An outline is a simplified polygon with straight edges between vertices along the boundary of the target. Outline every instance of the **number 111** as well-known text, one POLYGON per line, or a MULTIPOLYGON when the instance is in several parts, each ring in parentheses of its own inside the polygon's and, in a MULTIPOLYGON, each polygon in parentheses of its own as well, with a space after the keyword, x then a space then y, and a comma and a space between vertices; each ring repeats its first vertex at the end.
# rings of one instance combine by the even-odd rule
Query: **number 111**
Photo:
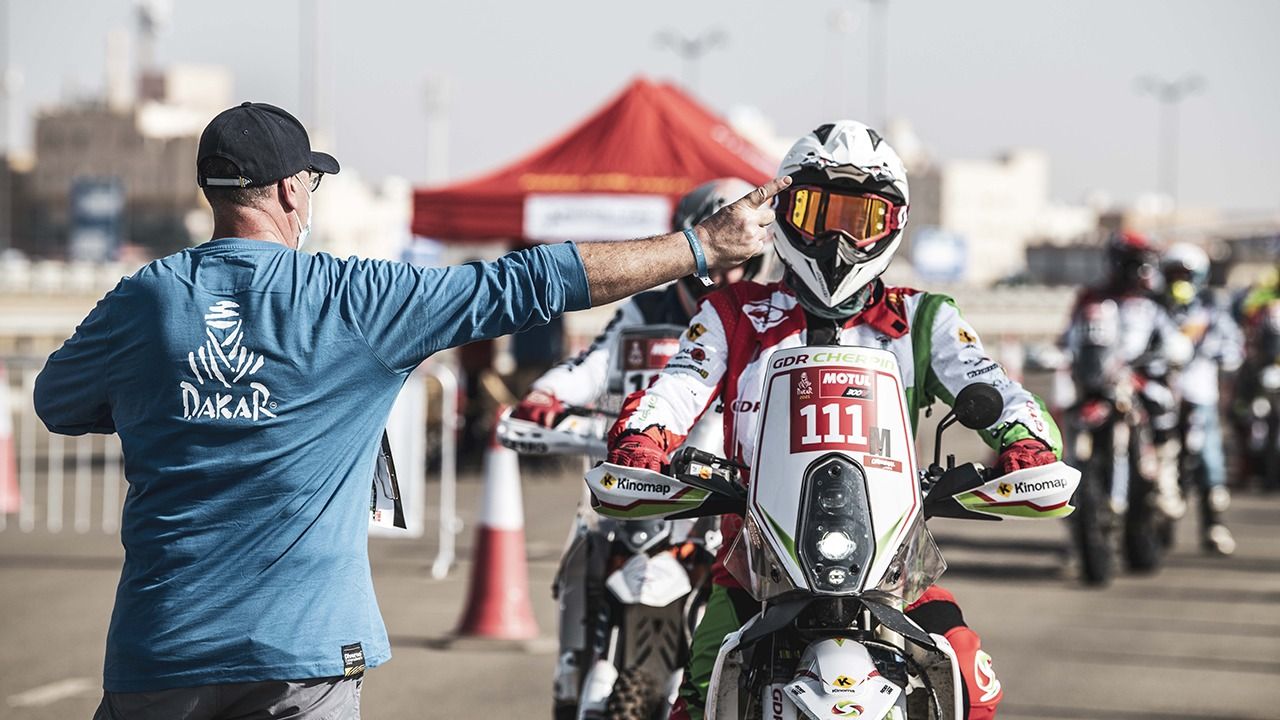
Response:
POLYGON ((808 445, 823 443, 838 443, 866 447, 869 439, 863 434, 863 405, 859 403, 849 403, 843 407, 843 413, 851 419, 851 433, 846 435, 841 432, 841 403, 827 403, 822 406, 822 414, 826 416, 826 433, 819 435, 818 430, 818 405, 804 405, 799 411, 805 422, 805 433, 800 440, 801 444, 808 445))

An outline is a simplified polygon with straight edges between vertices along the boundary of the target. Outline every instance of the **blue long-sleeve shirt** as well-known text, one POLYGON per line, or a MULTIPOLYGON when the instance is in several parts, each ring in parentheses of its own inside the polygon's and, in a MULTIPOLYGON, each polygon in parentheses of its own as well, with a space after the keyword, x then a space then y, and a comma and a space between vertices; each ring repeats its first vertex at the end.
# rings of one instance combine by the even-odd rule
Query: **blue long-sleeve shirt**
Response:
POLYGON ((126 553, 107 642, 103 687, 112 692, 138 692, 206 684, 342 676, 357 642, 369 668, 390 658, 389 644, 371 584, 367 552, 368 504, 377 446, 395 398, 411 370, 436 350, 521 330, 590 304, 585 269, 574 245, 541 246, 497 260, 439 269, 299 253, 275 243, 223 238, 153 262, 109 292, 48 362, 35 383, 35 409, 51 431, 67 434, 119 433, 128 483, 121 534, 126 553))

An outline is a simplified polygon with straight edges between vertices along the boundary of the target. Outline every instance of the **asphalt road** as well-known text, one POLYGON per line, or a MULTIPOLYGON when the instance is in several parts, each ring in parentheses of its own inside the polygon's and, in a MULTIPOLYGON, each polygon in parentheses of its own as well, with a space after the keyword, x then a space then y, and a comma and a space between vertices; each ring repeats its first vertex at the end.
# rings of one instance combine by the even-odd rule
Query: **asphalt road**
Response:
MULTIPOLYGON (((1064 548, 1066 529, 1061 522, 968 523, 942 520, 932 525, 951 566, 942 582, 959 597, 969 623, 981 633, 1007 693, 1000 718, 1280 718, 1280 497, 1238 496, 1228 516, 1241 544, 1237 556, 1224 560, 1200 555, 1187 522, 1167 568, 1156 577, 1125 577, 1104 591, 1079 588, 1064 548)), ((433 540, 374 540, 371 553, 378 596, 392 639, 395 659, 367 676, 363 704, 365 718, 549 717, 554 615, 548 589, 579 487, 572 479, 526 478, 525 489, 530 583, 534 608, 544 639, 525 648, 464 646, 447 649, 440 643, 461 616, 469 565, 464 561, 446 580, 434 581, 429 576, 433 540)), ((18 720, 89 718, 97 703, 103 643, 122 555, 116 536, 18 532, 11 524, 0 536, 0 690, 0 717, 18 720)), ((479 504, 478 483, 462 486, 460 504, 468 518, 479 504)), ((469 527, 461 539, 464 559, 471 541, 469 527)))

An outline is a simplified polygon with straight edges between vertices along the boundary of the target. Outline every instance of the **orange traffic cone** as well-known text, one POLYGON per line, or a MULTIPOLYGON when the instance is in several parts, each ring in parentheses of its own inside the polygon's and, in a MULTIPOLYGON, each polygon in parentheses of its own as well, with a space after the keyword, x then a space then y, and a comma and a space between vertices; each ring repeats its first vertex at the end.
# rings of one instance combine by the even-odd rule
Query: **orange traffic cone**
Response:
POLYGON ((536 638, 539 631, 533 615, 529 591, 522 501, 518 457, 514 451, 500 445, 493 433, 484 461, 484 485, 481 511, 477 524, 476 540, 466 607, 456 634, 461 637, 509 640, 524 640, 536 638))
POLYGON ((16 460, 14 450, 12 416, 8 378, 5 366, 0 363, 0 514, 9 514, 18 512, 21 505, 21 496, 17 481, 16 460))

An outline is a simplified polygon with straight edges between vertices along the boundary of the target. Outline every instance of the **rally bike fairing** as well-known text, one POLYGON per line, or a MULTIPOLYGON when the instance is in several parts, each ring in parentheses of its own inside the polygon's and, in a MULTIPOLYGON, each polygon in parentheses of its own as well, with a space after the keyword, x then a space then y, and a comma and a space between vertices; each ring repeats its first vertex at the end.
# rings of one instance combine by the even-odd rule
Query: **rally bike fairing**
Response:
MULTIPOLYGON (((721 645, 708 698, 708 717, 738 717, 741 675, 755 673, 746 685, 760 690, 759 702, 782 717, 883 717, 896 707, 906 712, 907 666, 915 678, 925 677, 932 708, 959 708, 959 676, 945 639, 925 633, 902 611, 939 577, 946 566, 923 521, 930 515, 995 519, 1006 517, 1059 517, 1067 514, 1079 474, 1060 463, 990 479, 972 464, 950 469, 930 468, 931 496, 923 495, 903 389, 894 355, 880 350, 844 347, 804 347, 777 351, 770 357, 749 490, 736 483, 738 469, 729 461, 686 451, 673 457, 670 475, 602 463, 586 476, 598 513, 628 517, 688 517, 715 512, 735 512, 747 518, 725 565, 763 605, 763 611, 721 645), (775 670, 748 659, 757 647, 769 647, 770 657, 801 657, 800 664, 782 678, 758 676, 775 670), (908 650, 881 639, 882 632, 912 639, 914 647, 945 660, 931 671, 908 650)), ((994 395, 995 412, 981 428, 996 422, 1002 401, 991 386, 981 386, 994 395)))

